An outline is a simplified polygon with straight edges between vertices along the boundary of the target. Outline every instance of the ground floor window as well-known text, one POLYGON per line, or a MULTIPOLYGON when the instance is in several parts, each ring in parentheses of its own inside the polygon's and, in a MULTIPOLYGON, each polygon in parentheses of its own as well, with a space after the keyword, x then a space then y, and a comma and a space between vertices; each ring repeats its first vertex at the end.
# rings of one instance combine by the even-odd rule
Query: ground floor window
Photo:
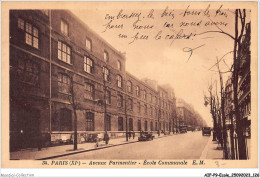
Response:
POLYGON ((141 131, 141 120, 138 120, 138 131, 141 131))
POLYGON ((151 120, 150 125, 150 130, 153 131, 153 122, 151 120))
POLYGON ((145 122, 145 131, 149 130, 148 129, 148 124, 146 120, 145 122))
POLYGON ((108 115, 106 117, 106 125, 107 131, 111 131, 111 117, 112 116, 108 115))
POLYGON ((133 131, 133 119, 131 118, 129 118, 129 131, 133 131))
POLYGON ((66 108, 62 108, 60 111, 60 131, 72 131, 72 115, 71 110, 70 110, 66 108))
POLYGON ((155 130, 158 130, 157 121, 155 124, 155 130))
POLYGON ((124 118, 120 117, 118 119, 118 131, 123 131, 123 119, 124 118))
POLYGON ((87 112, 86 115, 86 131, 94 131, 95 130, 94 125, 94 113, 90 112, 87 112))

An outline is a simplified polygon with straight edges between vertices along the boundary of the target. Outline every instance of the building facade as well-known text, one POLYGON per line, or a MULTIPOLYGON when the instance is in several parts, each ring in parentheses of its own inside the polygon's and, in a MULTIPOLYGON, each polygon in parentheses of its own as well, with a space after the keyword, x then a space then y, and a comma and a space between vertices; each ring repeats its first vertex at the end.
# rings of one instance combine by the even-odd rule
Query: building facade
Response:
POLYGON ((160 86, 152 87, 147 79, 146 82, 138 79, 125 70, 125 55, 114 48, 93 31, 72 13, 66 10, 11 10, 10 15, 10 149, 14 150, 31 147, 35 147, 39 144, 50 145, 71 140, 76 123, 78 132, 78 142, 86 142, 92 134, 103 134, 107 132, 110 138, 125 136, 126 131, 146 131, 168 133, 172 132, 174 118, 176 111, 175 97, 172 88, 160 86), (77 122, 74 120, 77 115, 77 122))
POLYGON ((175 126, 178 132, 180 126, 186 126, 189 128, 195 129, 196 128, 206 127, 207 125, 198 112, 196 112, 192 106, 184 101, 185 100, 181 99, 178 98, 176 103, 177 107, 177 119, 176 126, 175 126))
POLYGON ((226 82, 225 91, 226 100, 225 101, 225 112, 227 120, 227 127, 228 141, 227 146, 228 144, 229 158, 232 159, 239 159, 238 148, 238 140, 236 132, 237 129, 243 129, 243 137, 245 138, 246 156, 248 160, 250 156, 251 124, 251 78, 250 63, 251 61, 250 42, 251 26, 249 22, 245 27, 246 31, 245 34, 242 38, 241 49, 242 49, 239 55, 239 70, 238 89, 237 94, 238 92, 238 101, 240 113, 240 128, 237 127, 236 120, 234 113, 234 95, 233 90, 232 77, 229 77, 226 82))

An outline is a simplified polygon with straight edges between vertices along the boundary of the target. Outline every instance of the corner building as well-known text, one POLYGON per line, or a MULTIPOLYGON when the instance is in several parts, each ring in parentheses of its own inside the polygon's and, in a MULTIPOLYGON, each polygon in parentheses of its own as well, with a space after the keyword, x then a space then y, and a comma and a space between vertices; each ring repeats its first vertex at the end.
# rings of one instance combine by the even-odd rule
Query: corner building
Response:
POLYGON ((176 112, 174 96, 170 98, 166 97, 170 91, 161 87, 153 88, 146 82, 138 79, 125 70, 125 55, 118 51, 105 41, 72 13, 66 10, 11 10, 10 15, 10 151, 23 148, 36 147, 40 143, 46 146, 62 143, 72 139, 74 124, 73 106, 71 101, 73 97, 77 104, 77 118, 78 142, 85 142, 95 134, 103 134, 106 130, 111 138, 125 136, 126 130, 135 131, 156 131, 160 130, 170 134, 174 117, 176 112), (165 104, 163 106, 165 111, 161 115, 162 99, 165 104), (160 94, 160 90, 164 90, 165 99, 160 94))

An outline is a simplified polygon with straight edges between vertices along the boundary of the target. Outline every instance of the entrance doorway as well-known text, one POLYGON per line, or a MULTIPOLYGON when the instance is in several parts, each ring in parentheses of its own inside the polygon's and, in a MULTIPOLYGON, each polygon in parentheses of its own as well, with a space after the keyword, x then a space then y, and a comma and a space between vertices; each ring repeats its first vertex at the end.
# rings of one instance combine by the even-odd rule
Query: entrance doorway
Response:
POLYGON ((40 123, 39 125, 40 111, 34 108, 30 108, 26 107, 28 108, 16 108, 16 111, 12 111, 10 112, 15 112, 15 118, 10 118, 14 120, 11 122, 12 126, 10 127, 14 130, 12 130, 10 136, 10 150, 13 151, 20 149, 37 147, 39 143, 40 135, 40 123))

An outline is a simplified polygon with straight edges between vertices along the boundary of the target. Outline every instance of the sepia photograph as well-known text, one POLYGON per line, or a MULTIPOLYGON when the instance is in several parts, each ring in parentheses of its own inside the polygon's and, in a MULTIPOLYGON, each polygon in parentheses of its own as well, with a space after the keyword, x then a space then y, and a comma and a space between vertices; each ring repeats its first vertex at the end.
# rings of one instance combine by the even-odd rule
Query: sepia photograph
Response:
POLYGON ((161 168, 185 167, 226 168, 238 167, 257 168, 258 162, 258 106, 257 99, 258 95, 257 26, 257 2, 73 2, 27 2, 22 6, 18 6, 23 2, 4 2, 2 6, 2 58, 2 121, 2 166, 9 167, 69 167, 94 168, 101 167, 148 168, 152 167, 161 168))

